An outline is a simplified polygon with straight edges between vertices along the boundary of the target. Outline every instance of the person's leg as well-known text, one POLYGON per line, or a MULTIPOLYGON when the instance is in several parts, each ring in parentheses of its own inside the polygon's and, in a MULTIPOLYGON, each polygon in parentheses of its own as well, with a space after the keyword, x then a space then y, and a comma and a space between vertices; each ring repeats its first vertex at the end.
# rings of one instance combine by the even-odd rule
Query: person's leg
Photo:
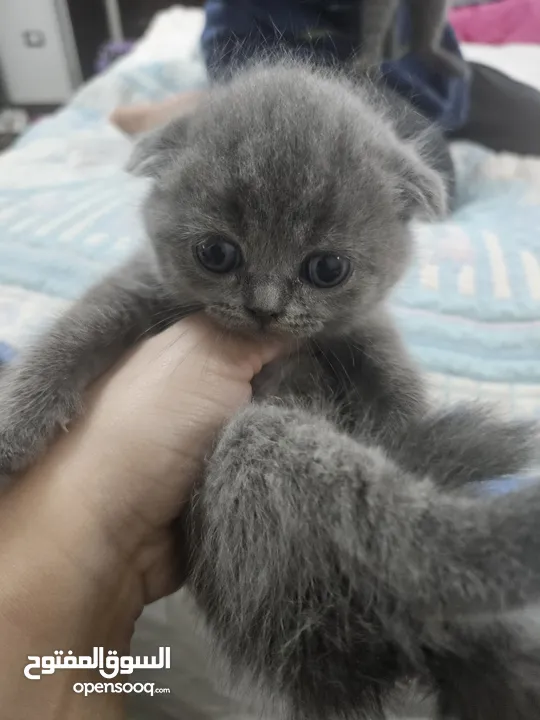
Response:
POLYGON ((135 135, 146 132, 166 123, 176 117, 180 117, 193 111, 201 100, 205 91, 197 90, 176 95, 159 103, 148 103, 117 108, 110 116, 110 121, 124 132, 130 135, 135 135))
POLYGON ((480 64, 471 63, 472 77, 469 118, 463 127, 449 135, 450 139, 460 139, 475 142, 497 151, 540 156, 540 93, 535 89, 514 80, 496 70, 480 64))

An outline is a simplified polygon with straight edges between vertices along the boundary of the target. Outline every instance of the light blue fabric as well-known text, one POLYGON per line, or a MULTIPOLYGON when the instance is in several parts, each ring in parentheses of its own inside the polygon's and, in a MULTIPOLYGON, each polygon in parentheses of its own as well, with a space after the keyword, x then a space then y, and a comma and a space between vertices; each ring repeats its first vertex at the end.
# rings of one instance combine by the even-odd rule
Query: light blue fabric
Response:
POLYGON ((540 161, 524 161, 536 166, 536 185, 518 177, 496 177, 498 165, 492 153, 466 144, 454 153, 458 161, 460 200, 457 210, 447 222, 422 228, 419 237, 420 258, 395 296, 395 309, 406 338, 419 360, 432 371, 488 381, 534 384, 540 383, 540 161))
POLYGON ((535 477, 510 477, 508 478, 501 478, 481 483, 480 487, 482 494, 494 496, 504 495, 525 489, 539 482, 539 478, 535 477))

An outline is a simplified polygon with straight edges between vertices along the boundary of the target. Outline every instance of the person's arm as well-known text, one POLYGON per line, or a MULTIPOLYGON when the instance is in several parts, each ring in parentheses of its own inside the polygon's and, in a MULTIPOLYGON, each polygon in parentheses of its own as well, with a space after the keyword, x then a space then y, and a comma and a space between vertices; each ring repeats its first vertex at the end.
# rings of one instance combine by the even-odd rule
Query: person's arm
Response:
POLYGON ((251 397, 250 380, 275 353, 248 340, 226 338, 202 318, 190 318, 141 345, 92 390, 85 415, 65 434, 40 463, 11 486, 0 499, 0 703, 4 717, 14 720, 38 717, 42 720, 116 719, 124 716, 122 695, 95 693, 87 697, 72 690, 75 683, 106 682, 96 670, 63 670, 36 680, 28 680, 23 672, 29 656, 52 656, 55 650, 72 651, 76 655, 91 655, 95 646, 128 654, 134 623, 145 604, 173 591, 179 584, 179 560, 174 556, 171 524, 178 515, 193 482, 203 470, 204 459, 217 430, 251 397))

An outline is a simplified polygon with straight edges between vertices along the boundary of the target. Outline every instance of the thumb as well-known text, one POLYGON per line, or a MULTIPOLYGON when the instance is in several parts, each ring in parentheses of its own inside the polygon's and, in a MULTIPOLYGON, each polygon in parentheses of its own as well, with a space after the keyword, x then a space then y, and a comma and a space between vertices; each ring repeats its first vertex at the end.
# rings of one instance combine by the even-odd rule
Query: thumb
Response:
POLYGON ((171 352, 174 356, 179 350, 178 345, 181 345, 182 351, 188 362, 197 362, 206 376, 214 375, 221 378, 238 382, 249 382, 261 371, 263 367, 284 352, 285 344, 281 339, 241 335, 219 327, 204 315, 198 314, 182 320, 167 330, 153 341, 161 346, 162 353, 171 352))

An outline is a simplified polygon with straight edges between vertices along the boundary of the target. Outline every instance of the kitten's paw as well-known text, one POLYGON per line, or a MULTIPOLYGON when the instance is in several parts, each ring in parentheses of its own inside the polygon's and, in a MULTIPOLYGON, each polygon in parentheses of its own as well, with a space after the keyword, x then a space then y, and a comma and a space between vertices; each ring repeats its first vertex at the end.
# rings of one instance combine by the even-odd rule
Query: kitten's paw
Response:
POLYGON ((292 459, 297 457, 299 452, 314 452, 322 438, 328 440, 328 434, 336 430, 323 418, 293 407, 268 403, 253 403, 238 414, 225 428, 212 458, 213 463, 217 467, 240 464, 244 467, 251 465, 261 468, 269 463, 279 462, 283 457, 292 459))
POLYGON ((25 469, 46 450, 60 430, 66 430, 70 422, 80 414, 81 404, 79 396, 71 393, 53 392, 38 392, 31 394, 16 382, 0 386, 0 475, 9 475, 25 469))
POLYGON ((207 478, 222 483, 225 476, 234 484, 233 478, 244 477, 260 477, 266 483, 273 483, 276 478, 291 476, 302 481, 310 482, 319 480, 325 485, 325 478, 356 476, 374 477, 386 472, 391 463, 381 449, 361 443, 340 431, 334 423, 319 410, 311 411, 289 406, 269 403, 254 403, 238 414, 226 428, 212 457, 207 478))

